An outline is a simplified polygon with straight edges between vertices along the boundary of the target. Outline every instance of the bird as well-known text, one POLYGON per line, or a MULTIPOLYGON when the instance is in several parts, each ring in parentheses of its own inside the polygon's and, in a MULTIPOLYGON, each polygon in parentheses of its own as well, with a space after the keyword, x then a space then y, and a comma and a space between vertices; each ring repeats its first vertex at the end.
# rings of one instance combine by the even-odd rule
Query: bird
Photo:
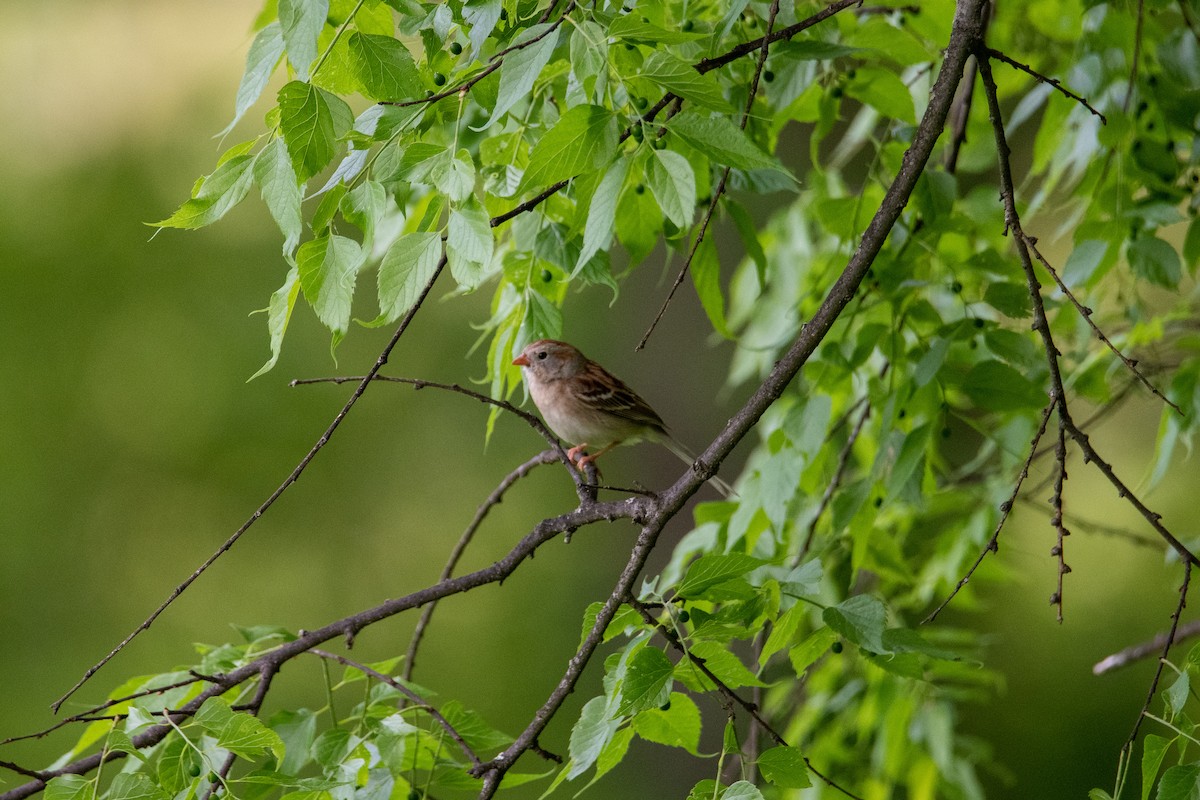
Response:
MULTIPOLYGON (((694 464, 697 458, 669 432, 664 422, 648 403, 622 381, 570 344, 558 340, 544 339, 529 343, 511 363, 520 367, 531 398, 551 430, 558 436, 572 445, 567 452, 568 459, 581 470, 617 445, 645 440, 661 443, 686 463, 694 464), (584 453, 589 446, 597 449, 593 455, 584 453)), ((709 481, 727 497, 736 494, 730 484, 713 475, 709 481)))

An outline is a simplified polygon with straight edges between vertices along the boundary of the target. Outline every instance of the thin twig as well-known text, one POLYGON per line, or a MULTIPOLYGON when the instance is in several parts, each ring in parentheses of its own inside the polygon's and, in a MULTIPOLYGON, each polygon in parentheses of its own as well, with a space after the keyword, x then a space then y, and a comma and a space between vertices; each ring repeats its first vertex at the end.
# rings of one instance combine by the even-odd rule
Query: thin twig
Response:
POLYGON ((432 275, 369 371, 314 445, 281 484, 225 542, 189 576, 135 629, 104 657, 86 671, 82 678, 51 706, 55 714, 69 698, 137 636, 144 631, 196 580, 218 559, 233 547, 240 538, 278 499, 292 485, 296 482, 308 465, 328 442, 362 395, 373 378, 386 364, 394 348, 429 294, 448 261, 444 252, 432 275))
POLYGON ((1080 104, 1095 116, 1099 118, 1103 124, 1107 124, 1107 118, 1089 103, 1086 99, 1070 91, 1057 79, 1048 77, 1035 70, 1029 65, 1022 63, 993 48, 987 48, 986 52, 988 56, 999 60, 1013 67, 1030 75, 1040 82, 1050 86, 1068 98, 1080 104))
MULTIPOLYGON (((854 446, 870 413, 870 405, 866 404, 840 452, 834 474, 826 486, 817 508, 807 528, 804 540, 793 561, 793 567, 799 566, 809 552, 817 527, 822 516, 831 503, 836 490, 840 486, 854 446)), ((854 404, 853 409, 865 403, 867 398, 862 398, 854 404)))
MULTIPOLYGON (((713 215, 725 191, 731 171, 730 167, 726 166, 714 191, 691 246, 662 305, 636 347, 635 351, 642 350, 664 315, 688 271, 705 236, 713 215)), ((758 58, 749 88, 746 102, 739 125, 744 131, 750 117, 767 57, 772 34, 779 9, 779 0, 773 0, 769 10, 766 33, 762 38, 758 58)))
POLYGON ((1036 247, 1036 240, 1028 238, 1031 253, 1055 281, 1059 288, 1075 307, 1078 312, 1091 328, 1093 332, 1142 384, 1161 400, 1181 415, 1185 415, 1181 407, 1169 399, 1151 383, 1139 368, 1138 362, 1125 356, 1094 322, 1092 309, 1080 303, 1063 281, 1058 273, 1036 247))
POLYGON ((1176 643, 1200 635, 1200 620, 1194 620, 1175 629, 1174 634, 1169 630, 1156 635, 1152 640, 1132 645, 1102 659, 1093 666, 1092 671, 1094 675, 1099 676, 1125 667, 1149 657, 1161 654, 1166 647, 1172 642, 1176 643))
MULTIPOLYGON (((638 612, 646 623, 656 629, 661 635, 711 682, 725 701, 723 704, 732 720, 733 716, 732 705, 736 704, 748 713, 754 723, 767 733, 777 745, 788 746, 787 740, 762 717, 757 704, 743 699, 708 668, 704 660, 696 656, 686 648, 676 632, 654 618, 646 604, 629 595, 625 601, 638 612)), ((811 772, 832 788, 855 800, 863 800, 814 768, 807 757, 803 757, 806 765, 811 772)))
POLYGON ((1132 753, 1132 749, 1140 729, 1141 724, 1156 694, 1170 650, 1175 641, 1180 619, 1183 611, 1186 606, 1187 595, 1192 571, 1192 563, 1188 562, 1185 566, 1184 578, 1179 590, 1180 598, 1172 617, 1171 626, 1164 641, 1154 677, 1152 681, 1142 708, 1137 717, 1134 727, 1122 748, 1122 752, 1128 757, 1132 753))
POLYGON ((1144 15, 1144 0, 1138 0, 1137 15, 1134 38, 1134 47, 1128 87, 1122 105, 1123 112, 1128 113, 1133 96, 1138 74, 1142 47, 1144 15))
POLYGON ((322 658, 335 661, 364 673, 392 687, 423 708, 447 733, 457 744, 474 766, 480 764, 480 758, 467 743, 462 736, 440 712, 419 695, 401 682, 368 666, 340 655, 314 647, 310 652, 322 658))
POLYGON ((1051 505, 1053 510, 1050 523, 1056 531, 1057 541, 1050 554, 1058 559, 1057 589, 1050 598, 1051 604, 1057 607, 1057 621, 1061 624, 1063 620, 1063 588, 1064 576, 1071 571, 1065 560, 1065 538, 1071 534, 1063 522, 1063 487, 1067 476, 1066 462, 1065 425, 1059 424, 1055 450, 1056 469, 1051 505))
POLYGON ((1041 422, 1031 441, 1028 455, 1023 465, 1013 489, 1008 498, 1000 506, 1001 516, 989 540, 971 566, 944 600, 923 620, 923 624, 932 623, 960 591, 965 587, 988 554, 998 552, 998 539, 1012 509, 1023 483, 1028 476, 1029 470, 1040 439, 1044 435, 1051 414, 1058 402, 1053 400, 1043 409, 1041 422))
MULTIPOLYGON (((537 466, 552 463, 559 460, 560 456, 553 448, 541 452, 509 473, 478 508, 473 518, 454 547, 438 579, 445 580, 451 577, 458 562, 475 533, 490 510, 501 502, 506 491, 518 480, 526 476, 537 466)), ((437 602, 432 602, 425 606, 413 632, 406 654, 402 678, 406 681, 411 680, 417 653, 425 631, 437 606, 437 602)))

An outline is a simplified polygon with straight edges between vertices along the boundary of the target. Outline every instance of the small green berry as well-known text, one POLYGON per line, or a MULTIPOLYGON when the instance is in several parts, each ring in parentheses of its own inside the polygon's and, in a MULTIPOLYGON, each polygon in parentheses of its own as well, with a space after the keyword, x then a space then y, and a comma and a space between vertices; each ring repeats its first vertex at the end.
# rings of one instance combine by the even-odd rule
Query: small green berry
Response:
POLYGON ((961 293, 963 287, 962 283, 956 280, 951 284, 951 289, 955 294, 961 293))
POLYGON ((975 328, 982 329, 985 325, 985 321, 981 318, 976 318, 973 322, 975 328))
POLYGON ((678 618, 681 623, 687 623, 690 619, 690 613, 686 609, 679 611, 678 618))
POLYGON ((645 190, 645 185, 640 183, 635 186, 635 190, 634 190, 636 194, 640 195, 644 194, 645 190))
POLYGON ((463 47, 461 43, 457 42, 453 42, 450 46, 450 52, 454 55, 458 55, 462 53, 463 47))
POLYGON ((509 17, 507 9, 502 8, 500 14, 500 21, 507 21, 509 17))
POLYGON ((874 508, 880 508, 883 504, 883 497, 876 497, 874 501, 874 508))
POLYGON ((774 72, 770 70, 766 70, 763 74, 763 78, 765 82, 769 83, 774 81, 775 77, 774 72))
POLYGON ((951 434, 951 429, 948 427, 942 427, 941 434, 942 438, 946 439, 950 438, 951 434))
POLYGON ((682 30, 685 32, 691 32, 694 28, 694 21, 691 19, 686 19, 682 24, 682 30))
POLYGON ((832 88, 830 93, 832 98, 839 99, 843 96, 844 92, 843 88, 839 86, 832 88))
POLYGON ((433 78, 434 84, 438 86, 443 86, 446 82, 446 76, 441 73, 436 73, 433 78))
POLYGON ((541 272, 541 280, 546 283, 550 283, 553 279, 552 273, 547 269, 543 269, 541 272))
POLYGON ((844 646, 841 641, 836 641, 831 644, 831 651, 836 654, 843 652, 844 646))
POLYGON ((660 706, 660 710, 665 712, 670 710, 671 706, 671 702, 669 700, 660 706))

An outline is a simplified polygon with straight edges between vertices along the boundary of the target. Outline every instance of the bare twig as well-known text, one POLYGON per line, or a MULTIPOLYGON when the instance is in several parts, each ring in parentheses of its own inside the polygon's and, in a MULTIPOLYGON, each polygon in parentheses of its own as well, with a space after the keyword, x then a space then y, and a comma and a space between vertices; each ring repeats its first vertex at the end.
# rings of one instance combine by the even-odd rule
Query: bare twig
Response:
MULTIPOLYGON (((805 537, 792 563, 794 567, 799 566, 809 552, 819 521, 831 502, 834 495, 842 480, 855 444, 870 413, 870 407, 868 403, 862 410, 856 423, 840 452, 834 474, 824 490, 822 497, 805 533, 805 537)), ((866 402, 864 398, 855 403, 854 409, 866 402)))
POLYGON ((1055 281, 1059 288, 1075 307, 1081 316, 1091 328, 1093 332, 1142 384, 1161 400, 1172 408, 1182 416, 1184 412, 1178 405, 1169 399, 1152 384, 1139 368, 1138 362, 1125 356, 1094 322, 1092 309, 1083 305, 1065 284, 1058 273, 1036 247, 1036 240, 1028 239, 1031 253, 1055 281))
POLYGON ((382 682, 395 689, 417 704, 437 722, 457 744, 474 766, 480 764, 479 757, 458 732, 440 712, 419 695, 399 681, 368 666, 340 655, 314 647, 310 652, 322 658, 335 661, 364 673, 382 682))
POLYGON ((317 441, 283 482, 227 540, 187 578, 174 589, 164 602, 110 652, 86 671, 82 678, 52 705, 53 712, 57 712, 65 701, 69 698, 137 636, 148 628, 175 600, 218 559, 232 548, 241 537, 278 499, 298 478, 334 434, 374 377, 386 364, 392 351, 418 311, 447 263, 444 253, 432 275, 367 374, 317 441))
MULTIPOLYGON (((682 283, 703 241, 714 213, 725 191, 731 171, 730 167, 726 166, 714 191, 688 253, 683 262, 667 295, 649 327, 636 347, 635 351, 642 350, 664 315, 679 287, 682 283)), ((747 99, 739 126, 744 130, 749 120, 769 51, 770 39, 779 9, 779 0, 773 0, 769 10, 766 32, 759 50, 759 55, 748 92, 747 99)))
POLYGON ((1133 54, 1128 87, 1123 102, 1122 108, 1124 112, 1128 113, 1133 96, 1139 70, 1143 36, 1144 12, 1144 0, 1138 0, 1133 54))
POLYGON ((1094 675, 1099 676, 1123 668, 1143 659, 1156 655, 1160 657, 1165 648, 1173 642, 1177 643, 1200 634, 1200 620, 1193 620, 1174 629, 1173 633, 1169 630, 1158 634, 1152 640, 1127 647, 1102 659, 1093 666, 1092 671, 1094 675))
MULTIPOLYGON (((518 480, 526 476, 537 466, 553 463, 561 458, 554 448, 538 454, 508 474, 477 510, 474 517, 463 533, 454 547, 438 579, 445 580, 451 576, 459 560, 485 517, 492 508, 501 502, 506 491, 518 480)), ((403 675, 404 680, 410 680, 415 666, 416 654, 437 604, 432 602, 425 606, 415 627, 407 650, 403 675)))
POLYGON ((1037 450, 1037 446, 1045 432, 1051 414, 1058 401, 1052 400, 1043 410, 1041 422, 1031 441, 1028 455, 1023 465, 1013 489, 1008 498, 1000 506, 1001 516, 990 539, 972 565, 945 599, 923 620, 923 624, 932 622, 968 583, 987 555, 998 551, 998 539, 1020 491, 1022 484, 1028 476, 1030 466, 1037 450))
POLYGON ((1054 487, 1051 503, 1053 511, 1050 521, 1056 532, 1057 540, 1050 553, 1058 559, 1057 588, 1049 601, 1057 608, 1057 620, 1061 624, 1063 620, 1063 586, 1064 576, 1071 571, 1065 560, 1065 539, 1071 532, 1066 528, 1063 518, 1063 486, 1067 478, 1065 437, 1066 433, 1065 425, 1059 424, 1055 451, 1056 465, 1054 487))
POLYGON ((1122 753, 1127 757, 1132 753, 1132 749, 1140 729, 1141 724, 1156 694, 1170 650, 1175 641, 1181 615, 1186 606, 1187 596, 1193 565, 1189 561, 1185 566, 1184 578, 1179 590, 1180 598, 1172 617, 1171 626, 1163 643, 1155 675, 1147 693, 1146 699, 1129 736, 1122 748, 1122 753))
POLYGON ((1030 75, 1040 82, 1048 85, 1055 89, 1068 98, 1080 104, 1105 124, 1107 123, 1106 117, 1089 103, 1086 99, 1070 91, 1057 79, 1045 76, 1028 65, 1020 62, 993 48, 987 48, 986 52, 989 57, 997 59, 1013 67, 1030 75))

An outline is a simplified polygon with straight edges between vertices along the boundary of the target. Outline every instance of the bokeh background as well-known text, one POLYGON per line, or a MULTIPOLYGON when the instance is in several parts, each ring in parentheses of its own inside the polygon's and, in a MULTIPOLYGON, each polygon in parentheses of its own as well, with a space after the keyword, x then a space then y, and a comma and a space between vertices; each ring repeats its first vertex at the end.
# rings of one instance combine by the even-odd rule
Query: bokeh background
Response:
MULTIPOLYGON (((0 433, 0 740, 52 725, 49 704, 130 631, 243 522, 307 452, 351 391, 351 386, 287 387, 291 378, 363 373, 390 333, 355 328, 332 361, 326 334, 308 308, 297 308, 280 363, 266 376, 246 382, 269 355, 261 307, 286 274, 275 226, 254 196, 216 226, 199 232, 155 231, 143 223, 168 216, 222 150, 213 136, 229 119, 257 4, 237 1, 10 1, 0 5, 0 433)), ((476 505, 512 467, 541 448, 541 440, 516 420, 502 418, 485 448, 485 407, 462 397, 381 384, 371 389, 297 485, 220 561, 64 709, 76 712, 130 675, 162 671, 191 660, 193 643, 235 639, 232 623, 311 628, 431 583, 476 505)), ((1148 662, 1100 679, 1090 673, 1095 660, 1166 627, 1180 575, 1156 549, 1078 528, 1069 543, 1065 625, 1058 625, 1046 600, 1055 585, 1051 530, 1042 516, 1020 510, 975 585, 982 587, 949 618, 987 632, 986 664, 1006 676, 995 696, 970 708, 960 725, 980 740, 991 797, 1058 798, 1111 784, 1118 749, 1135 721, 1154 667, 1148 662)), ((586 604, 606 596, 634 537, 632 526, 613 524, 544 548, 509 581, 442 604, 418 664, 416 679, 479 710, 496 726, 515 734, 552 688, 576 644, 586 604)), ((708 325, 686 286, 646 352, 632 350, 661 299, 669 271, 658 256, 625 283, 618 304, 601 288, 573 295, 565 308, 566 336, 644 393, 684 439, 698 445, 719 428, 746 391, 721 389, 731 347, 698 335, 708 325)), ((471 351, 489 299, 486 287, 477 296, 430 303, 392 357, 390 373, 463 383, 484 375, 483 350, 471 351)), ((543 468, 492 513, 461 569, 479 567, 504 552, 542 515, 571 507, 573 495, 561 471, 543 468)), ((615 798, 681 797, 703 769, 666 748, 646 745, 592 796, 615 798)), ((1156 404, 1136 401, 1094 429, 1094 439, 1132 482, 1146 474, 1159 415, 1156 404)), ((1150 538, 1144 526, 1094 473, 1076 463, 1068 485, 1068 509, 1150 538)), ((1178 535, 1193 536, 1195 466, 1182 462, 1151 499, 1178 535)), ((666 452, 643 446, 610 455, 605 473, 615 482, 662 483, 678 466, 666 452)), ((289 664, 274 688, 275 702, 322 703, 318 663, 289 664)), ((415 617, 371 627, 355 644, 355 657, 365 660, 403 652, 415 617)), ((0 757, 42 767, 74 742, 70 734, 4 747, 0 757)), ((592 669, 542 744, 562 752, 578 706, 599 691, 599 672, 592 669)), ((716 703, 709 703, 705 749, 717 749, 720 731, 716 703)), ((668 534, 668 545, 686 532, 686 514, 668 534)), ((240 129, 257 132, 261 108, 240 129)), ((538 796, 543 784, 509 796, 538 796)))

